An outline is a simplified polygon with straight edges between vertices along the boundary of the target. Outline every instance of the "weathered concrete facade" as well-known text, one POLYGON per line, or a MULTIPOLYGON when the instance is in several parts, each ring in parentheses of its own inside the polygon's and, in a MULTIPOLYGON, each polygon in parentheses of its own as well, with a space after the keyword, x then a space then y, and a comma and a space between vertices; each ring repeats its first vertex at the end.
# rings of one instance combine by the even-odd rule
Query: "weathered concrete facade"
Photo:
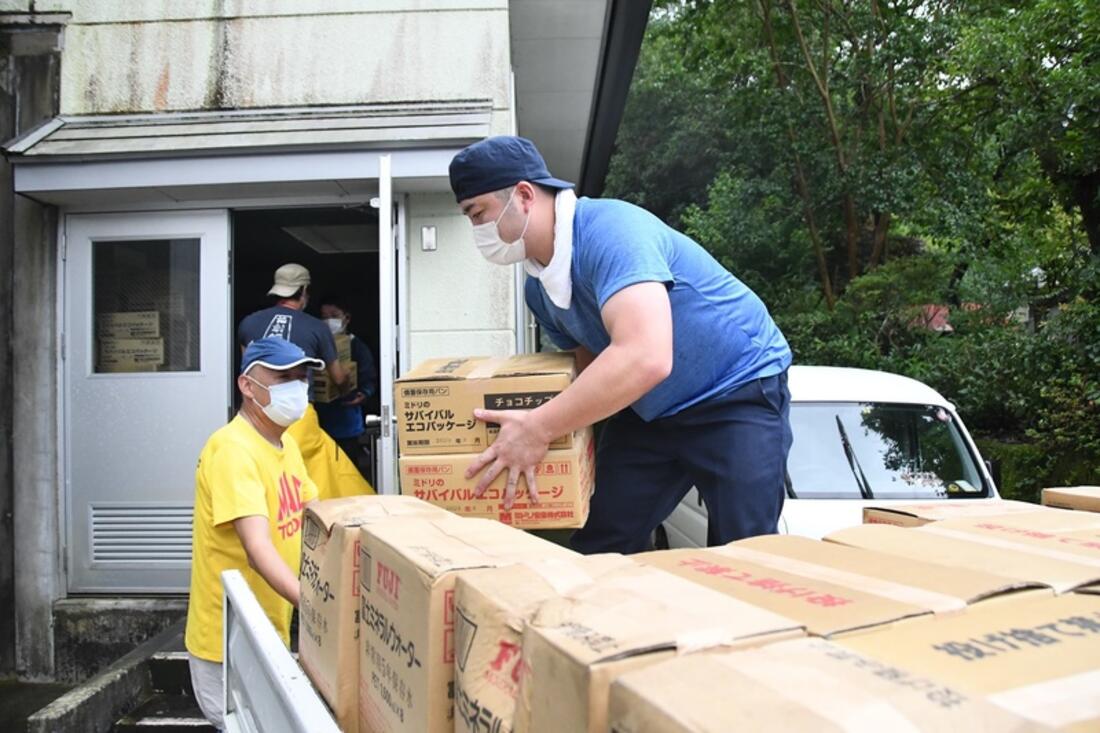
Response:
MULTIPOLYGON (((618 7, 644 22, 647 0, 222 0, 0 0, 0 143, 26 133, 53 116, 62 141, 85 151, 35 159, 21 150, 0 162, 0 674, 13 669, 25 678, 76 677, 93 671, 72 656, 88 627, 66 596, 88 590, 73 583, 73 525, 89 521, 87 511, 66 514, 75 478, 66 461, 67 385, 74 359, 65 364, 68 308, 72 266, 58 233, 82 216, 153 217, 195 209, 217 209, 228 222, 237 208, 366 205, 380 186, 380 156, 386 152, 423 172, 393 171, 393 193, 401 212, 396 234, 405 258, 395 264, 401 299, 392 325, 404 337, 403 365, 440 355, 507 354, 518 348, 522 309, 516 271, 488 264, 473 252, 468 224, 457 211, 446 180, 446 159, 475 135, 416 137, 437 123, 431 115, 479 119, 476 136, 523 131, 514 79, 529 78, 543 142, 556 151, 572 151, 573 177, 580 181, 607 88, 617 85, 602 77, 624 68, 603 49, 618 7), (236 140, 271 124, 296 142, 210 151, 188 141, 188 135, 216 136, 232 123, 236 140), (332 142, 322 135, 387 114, 393 138, 332 142), (13 186, 13 167, 25 172, 58 171, 56 189, 13 186), (353 115, 372 105, 392 105, 396 112, 367 109, 357 120, 337 120, 330 131, 313 127, 320 112, 353 115), (534 73, 513 74, 513 45, 523 42, 534 73), (291 177, 284 169, 315 163, 340 174, 291 177), (421 249, 422 227, 435 227, 436 249, 421 249), (567 123, 555 125, 554 110, 571 109, 567 123), (94 146, 108 134, 116 136, 110 152, 94 146), (112 131, 96 126, 105 120, 123 120, 112 131), (97 178, 104 170, 112 176, 110 186, 97 178), (133 132, 132 147, 116 147, 133 132)), ((157 603, 164 611, 135 641, 180 608, 157 603)), ((619 120, 613 113, 600 134, 610 140, 619 120)))
MULTIPOLYGON (((51 604, 60 594, 57 455, 55 451, 57 390, 52 376, 56 369, 56 315, 47 293, 56 289, 56 211, 13 194, 11 165, 0 160, 0 420, 0 673, 15 671, 29 679, 49 678, 52 674, 51 604), (34 571, 25 573, 23 562, 34 571)), ((30 129, 58 112, 60 51, 64 17, 21 14, 0 14, 0 137, 5 140, 30 129)), ((0 10, 24 11, 26 3, 9 3, 0 10)))

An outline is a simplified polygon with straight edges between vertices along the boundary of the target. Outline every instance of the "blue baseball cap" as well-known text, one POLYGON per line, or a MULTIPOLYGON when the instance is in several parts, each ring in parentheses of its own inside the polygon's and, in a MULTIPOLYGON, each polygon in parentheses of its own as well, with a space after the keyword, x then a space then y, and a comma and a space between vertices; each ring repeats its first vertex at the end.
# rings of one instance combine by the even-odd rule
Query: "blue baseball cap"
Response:
POLYGON ((276 337, 268 337, 252 341, 246 348, 242 358, 241 374, 246 374, 254 365, 260 365, 274 370, 281 371, 303 365, 313 368, 322 369, 326 367, 323 360, 307 356, 299 346, 285 339, 276 337))
POLYGON ((466 147, 453 158, 449 167, 450 184, 458 202, 486 193, 507 188, 521 181, 536 183, 556 189, 574 188, 574 184, 551 176, 544 160, 533 143, 526 138, 511 136, 495 136, 483 140, 466 147))

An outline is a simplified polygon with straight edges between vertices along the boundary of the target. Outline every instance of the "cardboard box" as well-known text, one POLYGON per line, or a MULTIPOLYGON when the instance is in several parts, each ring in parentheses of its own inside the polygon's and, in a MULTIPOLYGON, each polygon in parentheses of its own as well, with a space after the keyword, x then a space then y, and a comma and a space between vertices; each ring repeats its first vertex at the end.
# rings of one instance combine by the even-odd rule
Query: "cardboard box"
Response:
POLYGON ((460 515, 493 519, 519 528, 538 529, 582 527, 587 519, 590 501, 595 486, 595 447, 591 428, 579 432, 573 446, 567 449, 551 450, 535 468, 540 503, 534 504, 528 499, 526 477, 520 476, 515 501, 511 510, 504 510, 503 503, 507 473, 503 472, 495 478, 482 498, 475 498, 473 493, 481 475, 465 479, 465 472, 478 454, 450 454, 431 456, 402 456, 399 460, 400 485, 402 493, 418 497, 460 515))
POLYGON ((358 496, 322 501, 306 509, 303 520, 301 573, 301 596, 299 606, 299 662, 332 709, 343 731, 358 731, 359 545, 359 529, 362 525, 404 517, 447 517, 448 512, 411 497, 393 496, 358 496))
POLYGON ((543 602, 593 583, 605 573, 634 563, 624 556, 608 554, 568 559, 533 561, 497 568, 459 572, 455 585, 456 646, 461 652, 455 659, 455 733, 510 733, 514 726, 514 716, 523 664, 521 651, 523 626, 543 602))
POLYGON ((96 367, 96 373, 126 373, 155 372, 161 370, 161 365, 152 363, 135 361, 129 358, 124 358, 102 357, 97 360, 96 367))
POLYGON ((847 648, 876 659, 940 681, 966 693, 985 695, 989 701, 1018 715, 1061 730, 1098 730, 1100 719, 1100 597, 1075 594, 1060 597, 977 608, 955 617, 911 624, 902 629, 867 634, 838 642, 847 648))
MULTIPOLYGON (((402 376, 395 385, 395 409, 398 420, 398 444, 401 455, 419 455, 482 452, 494 439, 499 427, 476 420, 472 412, 478 408, 498 410, 531 409, 539 406, 566 388, 576 376, 574 355, 567 353, 539 353, 505 357, 477 357, 429 360, 402 376)), ((553 441, 551 449, 572 447, 572 434, 553 441)))
POLYGON ((707 587, 798 621, 812 634, 831 638, 929 615, 959 612, 973 602, 1026 589, 1049 596, 1053 593, 1037 583, 1029 584, 973 570, 951 570, 924 562, 787 535, 769 535, 744 540, 721 547, 645 553, 633 556, 636 561, 660 568, 707 587))
POLYGON ((454 660, 458 654, 453 597, 456 577, 461 570, 507 565, 525 560, 580 557, 574 552, 494 521, 456 517, 435 520, 407 519, 361 526, 360 533, 360 731, 439 733, 453 731, 454 660))
POLYGON ((353 358, 351 351, 351 337, 347 334, 335 334, 334 338, 337 354, 337 360, 343 362, 351 362, 353 358))
POLYGON ((159 365, 164 364, 164 338, 104 338, 99 340, 98 359, 99 364, 107 364, 127 362, 140 364, 159 365))
POLYGON ((331 402, 338 399, 345 394, 357 388, 357 364, 353 362, 342 362, 351 379, 345 390, 338 389, 326 369, 312 369, 313 398, 315 402, 331 402))
POLYGON ((1093 512, 1100 512, 1100 486, 1078 486, 1074 487, 1058 487, 1046 488, 1042 490, 1042 501, 1043 505, 1057 508, 1093 512))
POLYGON ((1041 511, 1041 507, 1031 503, 1007 500, 957 499, 923 503, 886 503, 879 505, 865 506, 863 510, 863 524, 890 524, 900 526, 920 526, 931 522, 962 517, 982 517, 1016 513, 1041 511))
POLYGON ((1038 532, 1052 536, 1047 547, 1020 541, 1010 533, 992 534, 986 537, 976 532, 968 532, 943 522, 910 529, 887 525, 859 525, 832 533, 824 539, 831 542, 878 551, 953 568, 966 568, 1005 577, 1024 583, 1042 583, 1059 594, 1100 583, 1100 563, 1096 558, 1100 550, 1100 541, 1096 541, 1097 549, 1092 551, 1086 545, 1092 541, 1088 536, 1080 538, 1077 553, 1072 551, 1069 544, 1060 541, 1060 535, 1038 532))
POLYGON ((97 337, 101 339, 110 338, 156 338, 161 336, 160 327, 160 312, 156 310, 116 312, 104 312, 97 314, 97 337))
POLYGON ((523 666, 515 722, 516 732, 559 731, 598 733, 607 730, 607 711, 610 686, 620 674, 686 653, 755 646, 802 635, 802 626, 793 620, 711 590, 655 568, 637 565, 604 574, 594 583, 543 603, 523 629, 523 666))
POLYGON ((612 686, 610 702, 610 730, 614 733, 728 733, 732 731, 865 731, 869 733, 928 730, 998 733, 1049 730, 989 703, 981 697, 967 695, 941 682, 870 658, 821 639, 797 639, 746 651, 684 656, 622 675, 612 686))

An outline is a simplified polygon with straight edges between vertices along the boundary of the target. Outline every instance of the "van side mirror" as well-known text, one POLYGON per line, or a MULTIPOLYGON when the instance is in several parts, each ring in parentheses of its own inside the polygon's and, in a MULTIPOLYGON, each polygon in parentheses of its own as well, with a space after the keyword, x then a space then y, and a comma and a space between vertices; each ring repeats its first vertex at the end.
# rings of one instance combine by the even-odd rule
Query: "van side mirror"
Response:
POLYGON ((993 481, 996 488, 1000 491, 1001 487, 1001 462, 993 459, 985 459, 984 463, 993 481))

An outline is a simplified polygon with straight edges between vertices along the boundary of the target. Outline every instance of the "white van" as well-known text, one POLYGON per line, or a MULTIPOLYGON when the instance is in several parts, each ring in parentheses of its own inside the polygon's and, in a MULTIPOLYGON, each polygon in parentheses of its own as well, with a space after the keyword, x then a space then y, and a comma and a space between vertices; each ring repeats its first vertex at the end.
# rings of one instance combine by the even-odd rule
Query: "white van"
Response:
MULTIPOLYGON (((788 461, 787 496, 778 531, 818 538, 838 529, 861 523, 863 507, 872 504, 999 499, 989 468, 951 403, 933 389, 917 380, 885 372, 838 367, 792 366, 789 372, 793 442, 788 461)), ((657 548, 706 546, 707 509, 693 488, 655 534, 657 548)))

